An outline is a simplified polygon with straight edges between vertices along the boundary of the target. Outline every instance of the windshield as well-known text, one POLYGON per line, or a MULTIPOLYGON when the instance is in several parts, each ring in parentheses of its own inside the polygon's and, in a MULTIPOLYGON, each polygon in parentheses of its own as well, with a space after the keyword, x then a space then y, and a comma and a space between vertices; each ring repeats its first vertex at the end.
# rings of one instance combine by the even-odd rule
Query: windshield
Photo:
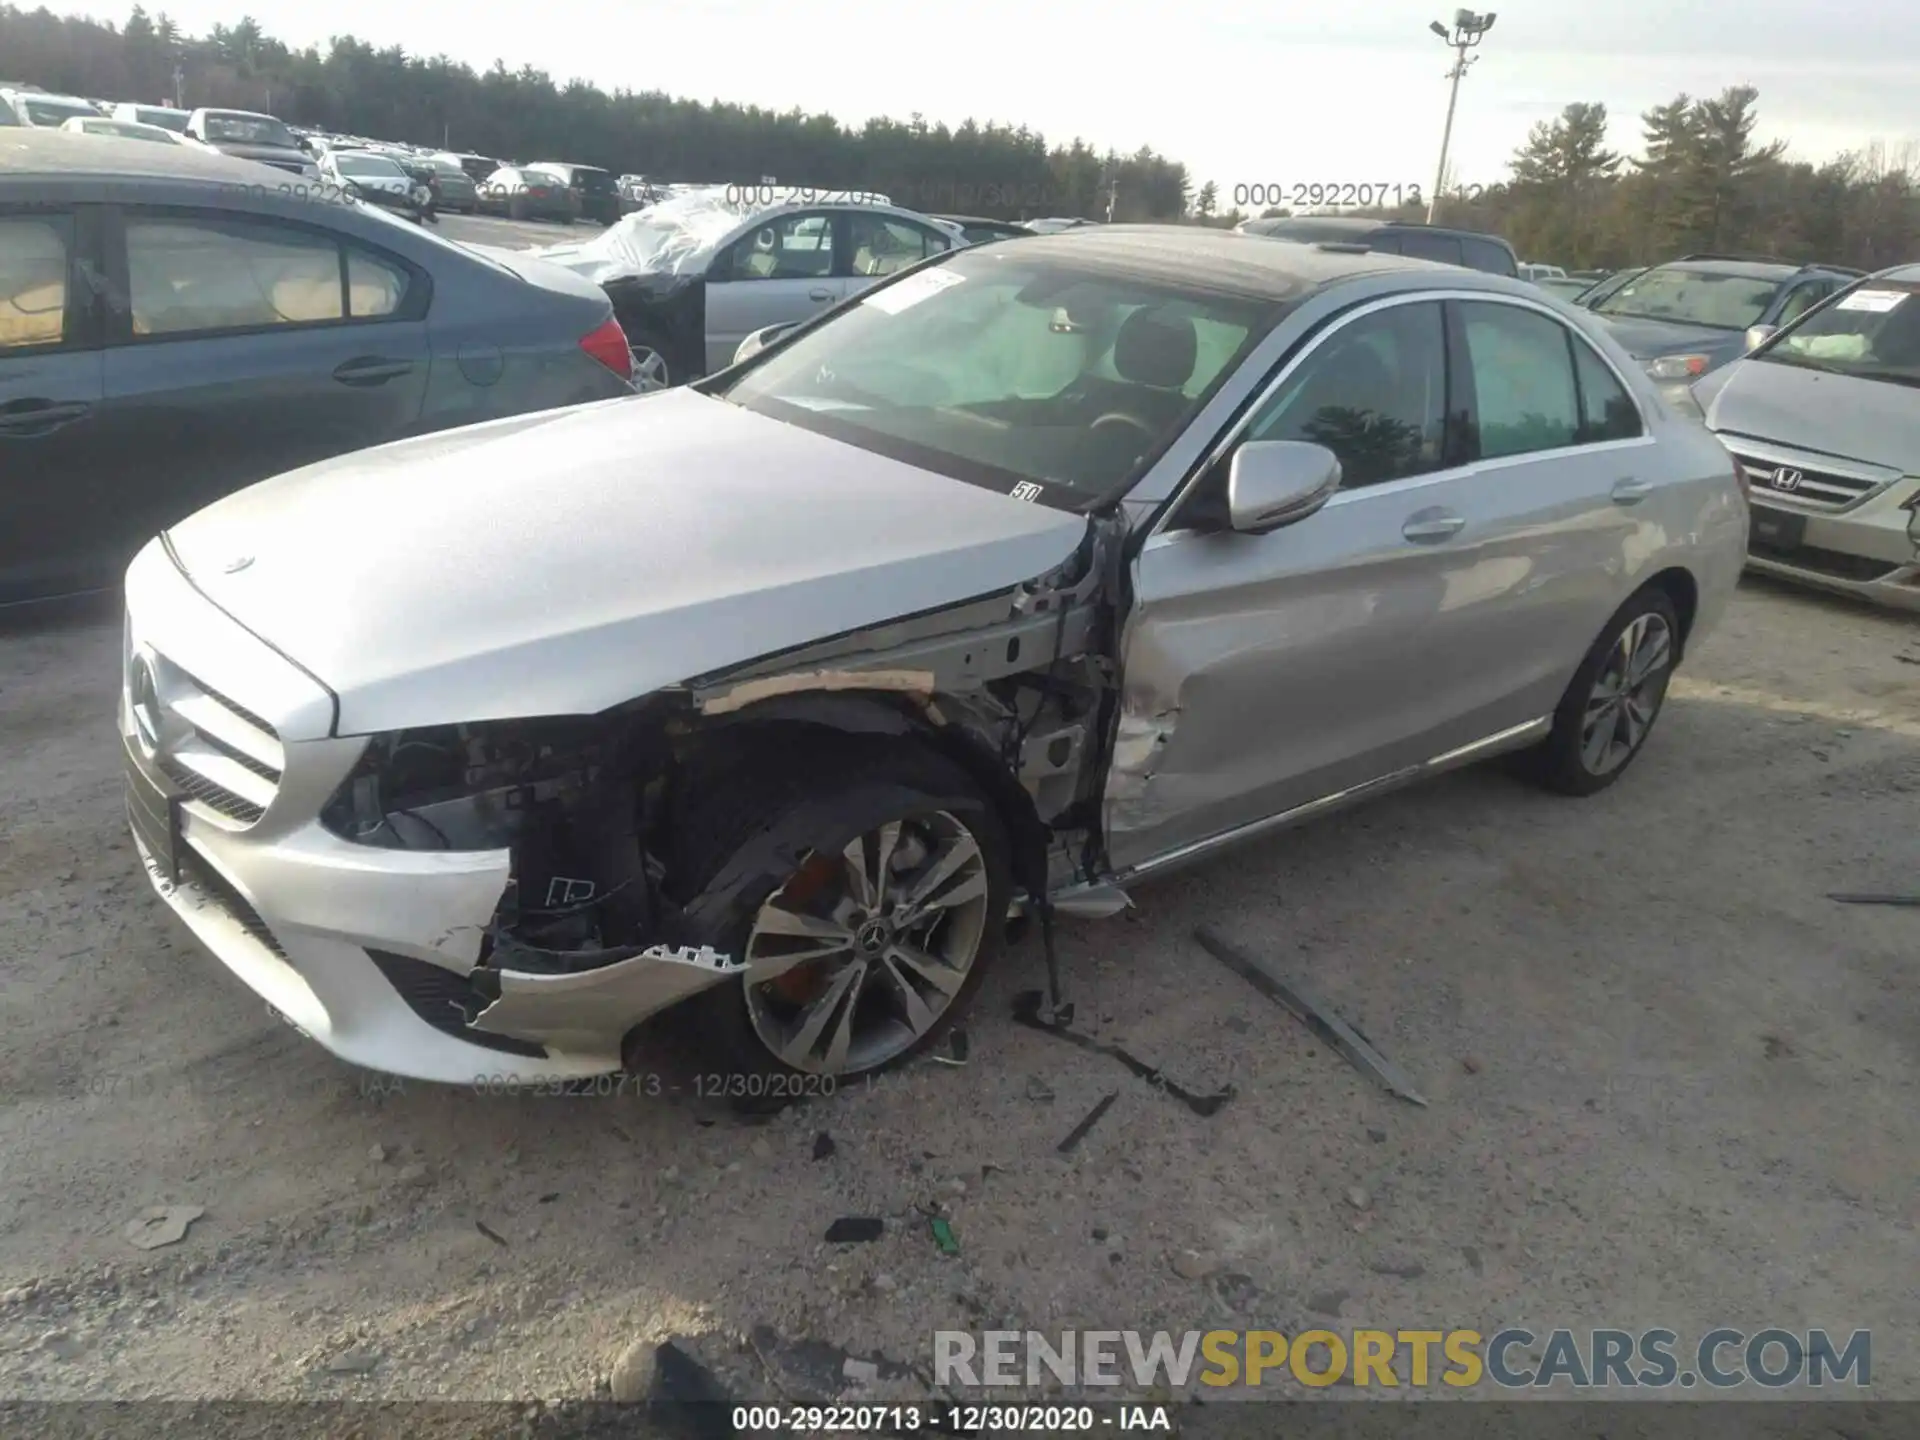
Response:
POLYGON ((1656 267, 1646 271, 1591 308, 1598 314, 1726 330, 1743 330, 1758 322, 1780 289, 1781 280, 1676 267, 1656 267))
POLYGON ((590 167, 575 167, 573 174, 574 181, 582 190, 594 193, 612 193, 616 188, 616 183, 613 176, 608 172, 590 167))
POLYGON ((33 125, 57 127, 63 124, 66 119, 77 117, 99 117, 99 109, 81 100, 68 100, 39 96, 22 97, 28 119, 33 125))
POLYGON ((1279 318, 1279 304, 1020 256, 1020 246, 965 251, 878 288, 818 327, 799 335, 712 392, 740 406, 960 480, 1069 509, 1091 508, 1137 477, 1279 318))
POLYGON ((243 144, 298 149, 298 142, 289 129, 280 121, 271 117, 216 113, 205 116, 205 138, 212 143, 243 144))
POLYGON ((183 133, 190 115, 184 112, 153 108, 136 108, 133 113, 134 119, 140 123, 154 125, 176 133, 183 133))
POLYGON ((450 160, 437 158, 429 162, 438 175, 454 178, 467 179, 465 170, 457 162, 450 160))
POLYGON ((404 178, 401 168, 397 162, 380 156, 353 154, 337 154, 334 158, 335 167, 342 175, 366 178, 404 178))
POLYGON ((1758 360, 1911 385, 1920 385, 1920 298, 1920 282, 1869 281, 1824 308, 1811 313, 1751 358, 1758 360))

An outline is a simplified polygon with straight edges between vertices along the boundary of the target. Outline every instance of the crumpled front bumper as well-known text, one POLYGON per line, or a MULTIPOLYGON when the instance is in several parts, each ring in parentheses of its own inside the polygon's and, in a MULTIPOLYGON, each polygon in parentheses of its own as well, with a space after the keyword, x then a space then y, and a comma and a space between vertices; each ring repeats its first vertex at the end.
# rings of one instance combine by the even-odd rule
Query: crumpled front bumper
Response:
POLYGON ((739 972, 739 966, 713 951, 652 951, 579 975, 500 973, 497 996, 482 995, 470 978, 511 875, 510 851, 418 851, 357 845, 322 826, 319 812, 359 759, 366 739, 329 737, 333 699, 319 684, 198 594, 158 540, 144 549, 128 572, 126 662, 119 712, 130 823, 143 865, 158 894, 207 948, 284 1018, 345 1061, 389 1073, 438 1082, 585 1077, 617 1070, 623 1037, 638 1021, 739 972), (241 738, 273 732, 279 774, 263 806, 240 807, 180 763, 198 744, 184 713, 241 738), (243 716, 252 729, 234 729, 231 715, 243 716))

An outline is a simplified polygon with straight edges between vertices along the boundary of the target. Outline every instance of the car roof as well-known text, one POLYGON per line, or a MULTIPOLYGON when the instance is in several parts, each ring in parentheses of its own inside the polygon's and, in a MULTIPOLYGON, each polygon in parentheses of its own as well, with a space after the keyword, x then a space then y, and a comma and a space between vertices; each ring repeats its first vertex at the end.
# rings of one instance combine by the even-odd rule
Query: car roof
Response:
POLYGON ((1801 272, 1801 267, 1786 263, 1728 260, 1677 260, 1650 267, 1650 269, 1671 270, 1769 280, 1782 280, 1801 272))
POLYGON ((257 183, 262 168, 259 164, 188 146, 158 146, 149 141, 113 136, 90 136, 50 129, 8 130, 0 135, 0 182, 30 177, 79 175, 99 179, 169 179, 257 183))
POLYGON ((1284 228, 1289 234, 1248 229, 1246 233, 1265 235, 1269 238, 1344 239, 1359 240, 1388 230, 1471 237, 1492 242, 1511 249, 1511 244, 1498 234, 1456 227, 1430 225, 1417 221, 1365 217, 1308 215, 1310 216, 1258 217, 1245 223, 1249 226, 1264 223, 1284 228))
POLYGON ((14 88, 2 92, 19 98, 86 105, 98 108, 93 101, 83 96, 35 89, 24 89, 14 88))
POLYGON ((1906 283, 1920 282, 1920 263, 1910 263, 1896 266, 1876 272, 1871 278, 1906 283))
POLYGON ((1039 234, 1019 247, 1022 257, 1083 261, 1132 272, 1140 277, 1177 285, 1183 283, 1265 299, 1282 299, 1359 276, 1393 272, 1429 274, 1450 287, 1460 286, 1465 276, 1493 279, 1462 268, 1394 255, 1301 243, 1278 243, 1266 237, 1196 226, 1128 224, 1080 227, 1052 234, 1039 234))
POLYGON ((209 116, 231 117, 277 121, 278 117, 262 112, 256 112, 224 107, 202 107, 193 113, 209 116))

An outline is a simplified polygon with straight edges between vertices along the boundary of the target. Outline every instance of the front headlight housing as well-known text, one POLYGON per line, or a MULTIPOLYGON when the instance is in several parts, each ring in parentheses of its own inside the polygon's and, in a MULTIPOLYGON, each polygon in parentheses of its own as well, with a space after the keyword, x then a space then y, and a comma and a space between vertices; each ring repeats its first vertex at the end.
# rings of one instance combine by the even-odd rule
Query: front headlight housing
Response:
POLYGON ((1711 363, 1710 357, 1700 352, 1659 356, 1644 362, 1648 375, 1655 380, 1683 382, 1695 379, 1706 373, 1711 363))

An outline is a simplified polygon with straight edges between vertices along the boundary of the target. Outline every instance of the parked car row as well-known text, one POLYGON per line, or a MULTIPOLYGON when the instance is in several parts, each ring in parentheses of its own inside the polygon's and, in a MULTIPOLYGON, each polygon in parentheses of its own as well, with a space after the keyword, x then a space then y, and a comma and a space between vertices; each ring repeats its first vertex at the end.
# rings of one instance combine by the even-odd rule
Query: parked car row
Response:
POLYGON ((0 475, 0 605, 109 586, 145 539, 222 494, 300 464, 395 439, 630 393, 628 349, 604 291, 555 267, 515 253, 484 256, 365 205, 282 194, 270 169, 205 149, 35 128, 0 133, 0 475))

